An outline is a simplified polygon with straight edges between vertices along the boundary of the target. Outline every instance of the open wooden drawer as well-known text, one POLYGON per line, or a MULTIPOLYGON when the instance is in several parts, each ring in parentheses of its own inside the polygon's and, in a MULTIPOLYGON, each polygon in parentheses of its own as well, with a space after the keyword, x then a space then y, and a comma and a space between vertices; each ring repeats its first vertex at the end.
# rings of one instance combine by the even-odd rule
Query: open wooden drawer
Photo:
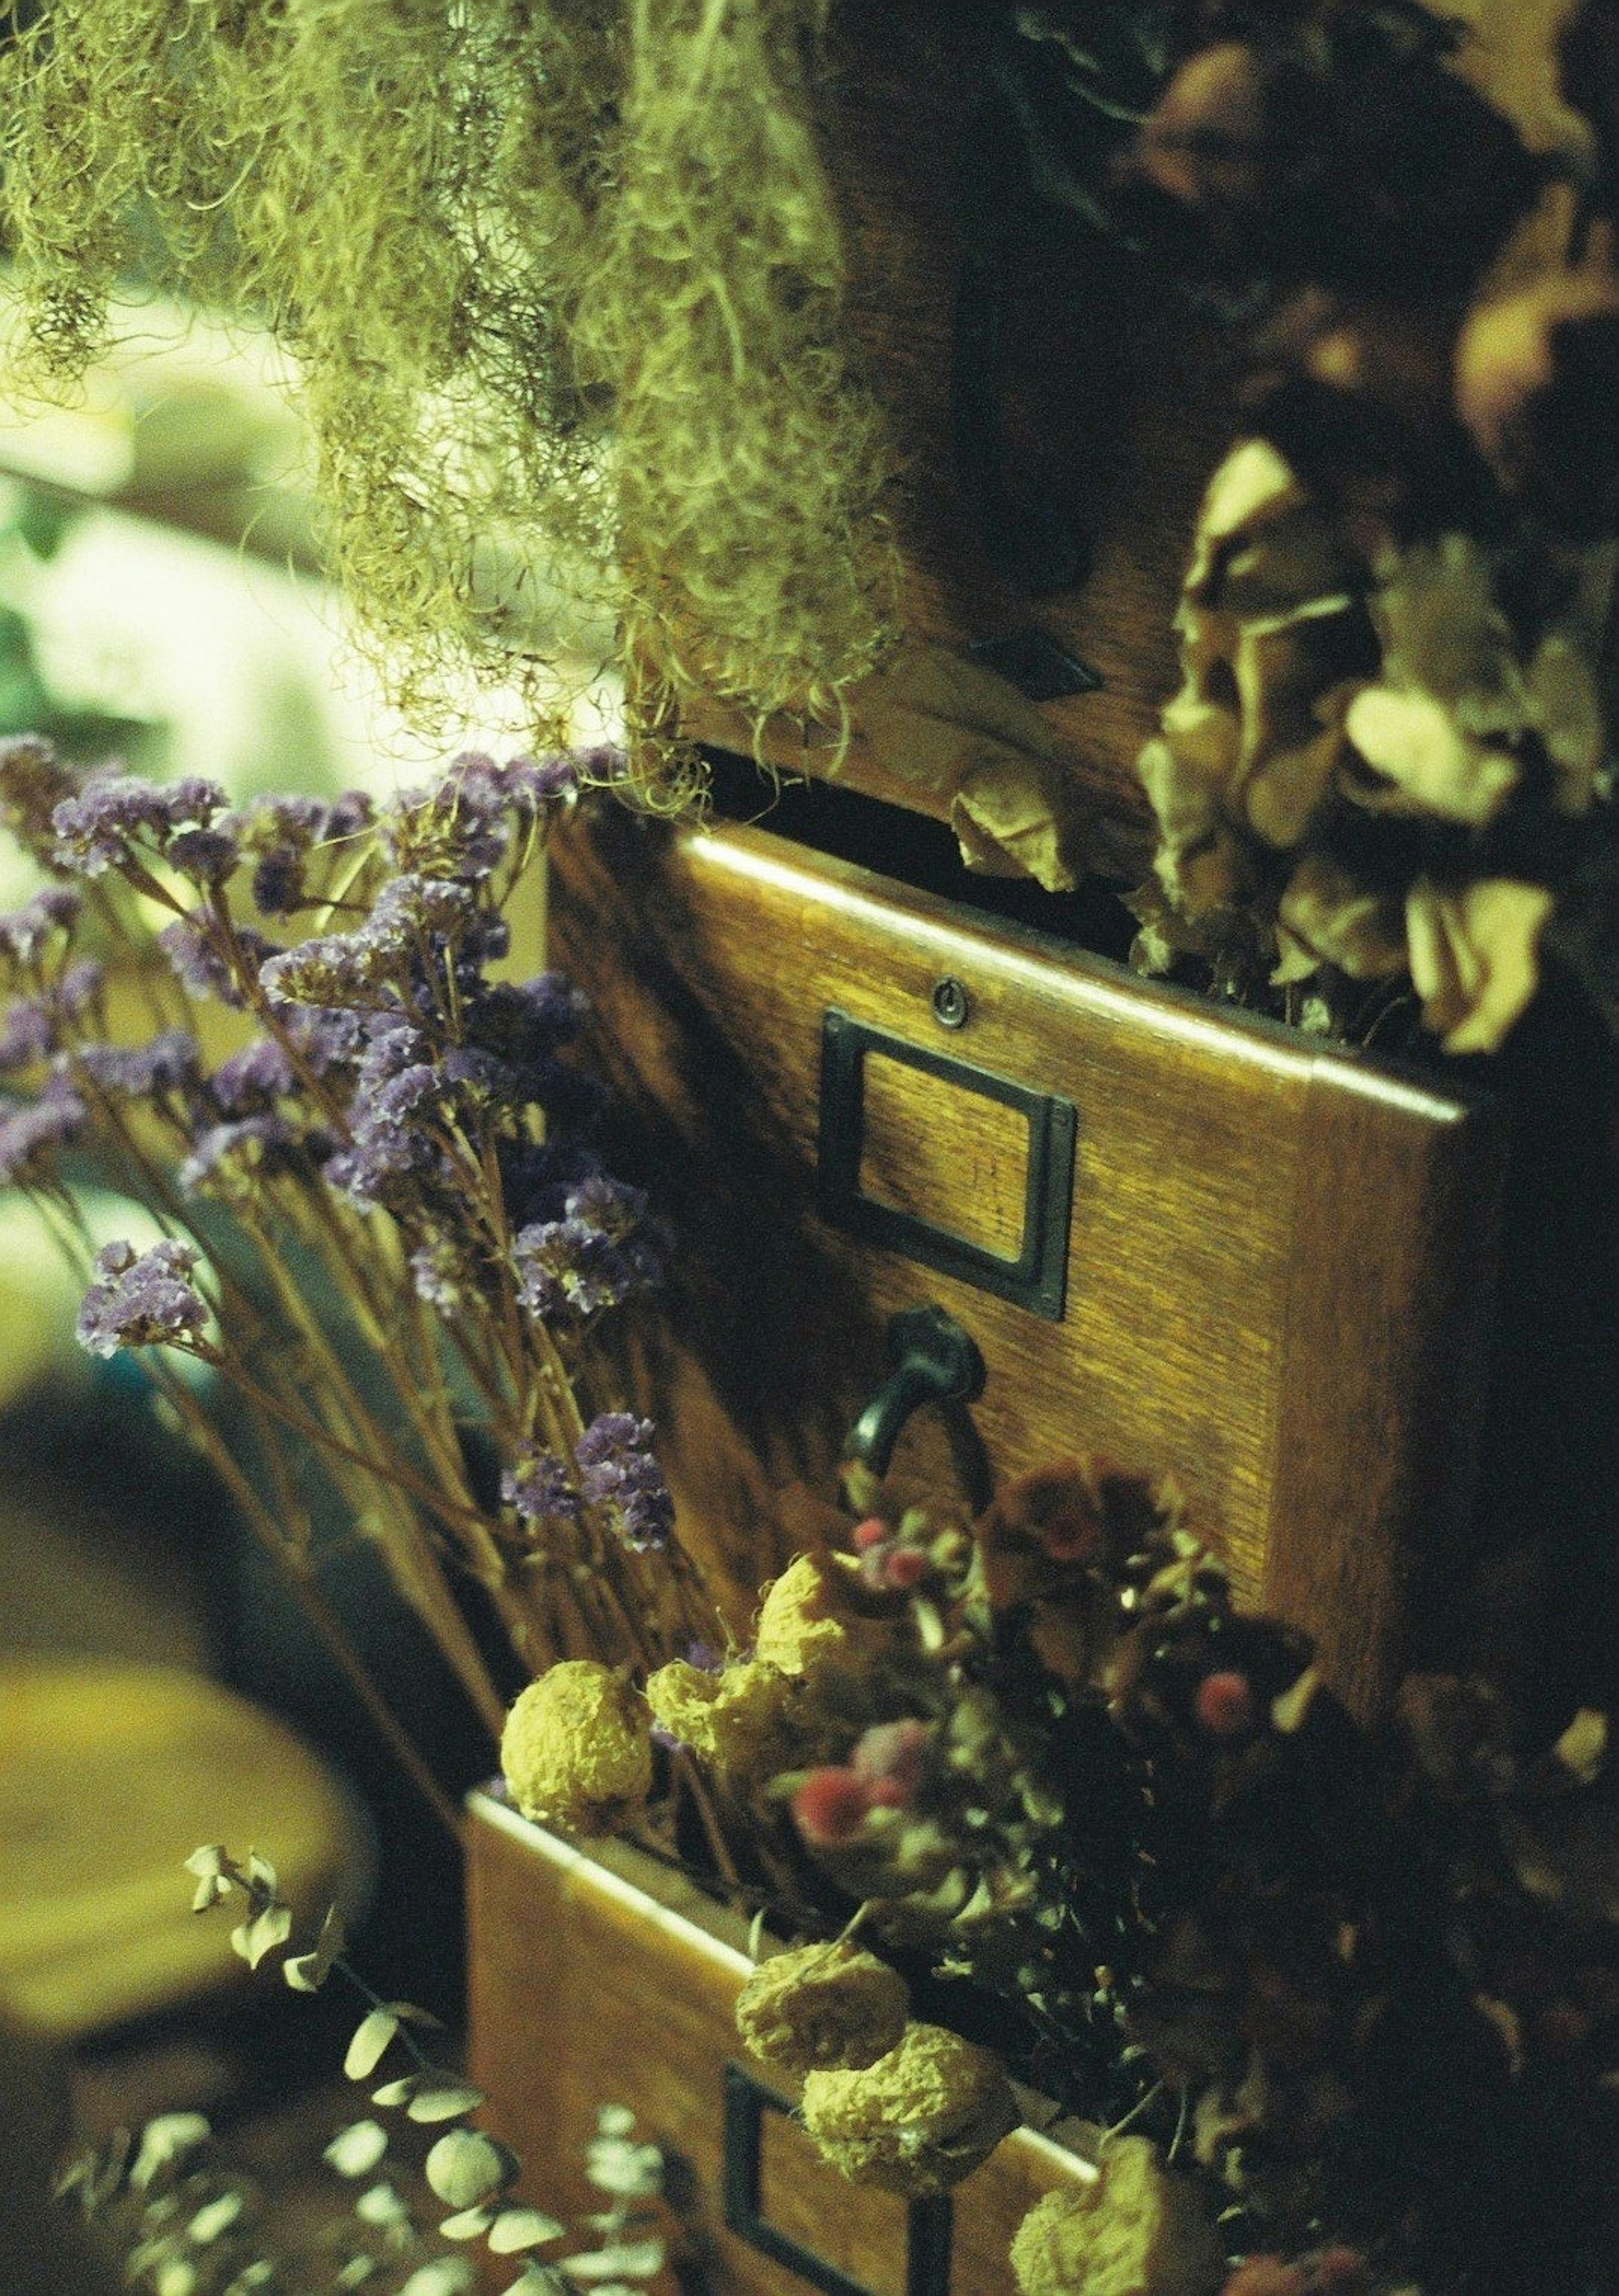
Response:
MULTIPOLYGON (((692 1543, 723 1570, 743 1630, 756 1589, 793 1547, 795 1493, 830 1498, 846 1431, 888 1374, 884 1335, 895 1311, 936 1302, 977 1342, 988 1374, 973 1420, 1000 1477, 1086 1448, 1178 1476, 1231 1563, 1244 1599, 1279 1610, 1318 1636, 1329 1677, 1356 1706, 1370 1707, 1399 1671, 1408 1609, 1428 1566, 1455 1551, 1473 1462, 1479 1355, 1489 1320, 1504 1129, 1492 1107, 1138 979, 1105 961, 750 828, 671 829, 608 809, 584 816, 554 853, 553 956, 590 994, 602 1022, 598 1054, 623 1098, 618 1165, 651 1184, 679 1238, 673 1282, 639 1342, 636 1376, 692 1543)), ((895 1473, 940 1476, 920 1414, 896 1455, 895 1473)))

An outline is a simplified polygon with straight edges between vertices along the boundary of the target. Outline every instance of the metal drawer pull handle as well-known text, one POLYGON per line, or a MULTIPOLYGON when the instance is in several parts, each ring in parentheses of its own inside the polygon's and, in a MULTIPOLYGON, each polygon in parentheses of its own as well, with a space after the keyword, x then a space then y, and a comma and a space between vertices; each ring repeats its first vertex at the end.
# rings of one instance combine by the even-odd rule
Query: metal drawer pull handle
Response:
POLYGON ((895 1314, 887 1328, 887 1354, 895 1371, 863 1409, 844 1443, 843 1460, 864 1464, 879 1479, 887 1475, 899 1435, 914 1412, 928 1404, 937 1404, 944 1416, 953 1450, 975 1514, 991 1496, 988 1471, 981 1445, 975 1440, 963 1406, 982 1396, 987 1376, 983 1356, 971 1336, 940 1307, 926 1306, 895 1314))

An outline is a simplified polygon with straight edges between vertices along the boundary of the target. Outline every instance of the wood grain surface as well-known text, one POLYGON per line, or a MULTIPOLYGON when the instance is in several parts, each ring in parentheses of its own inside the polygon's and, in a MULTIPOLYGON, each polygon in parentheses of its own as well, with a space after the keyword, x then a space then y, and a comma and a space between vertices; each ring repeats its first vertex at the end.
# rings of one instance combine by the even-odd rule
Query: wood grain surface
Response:
MULTIPOLYGON (((732 2021, 735 1998, 751 1966, 742 1924, 653 1861, 619 1843, 575 1849, 478 1793, 469 1802, 470 2071, 488 2095, 487 2125, 527 2160, 546 2164, 528 2197, 554 2214, 582 2213, 602 2205, 576 2167, 602 2104, 626 2104, 637 2114, 638 2132, 680 2155, 679 2209, 665 2212, 672 2240, 702 2264, 705 2296, 803 2296, 804 2279, 724 2228, 722 2091, 726 2063, 742 2060, 732 2021)), ((890 2196, 852 2185, 821 2162, 796 2128, 767 2115, 761 2197, 767 2219, 880 2296, 904 2296, 904 2207, 890 2196)), ((1086 2164, 1030 2129, 1008 2138, 953 2197, 950 2285, 961 2296, 1010 2286, 1007 2254, 1014 2228, 1043 2192, 1088 2177, 1086 2164)))
MULTIPOLYGON (((895 1309, 937 1300, 977 1340, 990 1373, 975 1419, 994 1471, 1005 1476, 1085 1447, 1180 1476, 1248 1600, 1279 1603, 1319 1637, 1333 1683, 1360 1706, 1378 1699, 1400 1660, 1403 1615, 1427 1561, 1451 1552, 1471 1456, 1476 1349, 1489 1311, 1501 1131, 1492 1109, 1137 979, 1102 961, 748 828, 672 831, 608 811, 567 835, 553 856, 552 950, 597 1007, 597 1054, 623 1101, 617 1160, 656 1192, 681 1242, 661 1315, 641 1329, 636 1372, 691 1540, 730 1580, 740 1631, 761 1583, 791 1548, 794 1489, 831 1498, 843 1437, 887 1374, 883 1335, 895 1309), (833 1228, 816 1210, 817 1127, 823 1018, 829 1009, 1075 1106, 1077 1125, 1064 1311, 1059 1322, 833 1228), (966 1025, 943 1028, 931 996, 946 975, 966 993, 966 1025)), ((1009 1235, 1021 1177, 1003 1107, 915 1075, 897 1098, 880 1070, 866 1189, 976 1239, 1009 1235)), ((895 1455, 895 1483, 948 1497, 952 1468, 930 1413, 920 1414, 895 1455)))
MULTIPOLYGON (((1076 796, 1116 817, 1145 818, 1132 760, 1176 682, 1172 621, 1200 492, 1238 422, 1230 354, 1221 332, 1192 315, 1138 265, 1101 243, 1052 241, 1009 250, 1004 265, 1005 424, 1026 484, 1090 539, 1091 565, 1082 582, 1038 598, 995 569, 977 518, 958 480, 951 441, 952 344, 961 270, 960 168, 985 82, 984 35, 969 11, 863 4, 839 11, 830 126, 830 161, 847 220, 853 332, 896 443, 900 470, 888 511, 903 567, 904 624, 910 636, 960 650, 1034 626, 1050 632, 1103 676, 1098 691, 1040 707, 1076 796)), ((936 814, 942 808, 856 693, 852 742, 837 775, 846 784, 936 814)), ((753 730, 741 717, 700 701, 683 712, 686 730, 721 747, 748 751, 753 730)), ((762 743, 765 756, 786 769, 821 770, 827 742, 775 723, 762 743)))

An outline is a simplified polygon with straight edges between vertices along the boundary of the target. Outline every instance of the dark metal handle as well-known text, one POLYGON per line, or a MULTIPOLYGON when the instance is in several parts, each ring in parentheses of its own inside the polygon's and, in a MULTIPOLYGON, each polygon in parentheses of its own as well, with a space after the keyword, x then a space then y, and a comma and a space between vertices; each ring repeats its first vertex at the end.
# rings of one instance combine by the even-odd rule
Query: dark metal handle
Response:
POLYGON ((932 1305, 898 1313, 888 1323, 887 1344, 893 1372, 863 1409, 846 1438, 842 1453, 846 1461, 861 1463, 879 1479, 887 1473, 900 1433, 917 1409, 932 1403, 944 1412, 956 1460, 975 1510, 987 1499, 987 1478, 979 1443, 962 1406, 980 1398, 986 1382, 986 1367, 977 1344, 943 1308, 932 1305))

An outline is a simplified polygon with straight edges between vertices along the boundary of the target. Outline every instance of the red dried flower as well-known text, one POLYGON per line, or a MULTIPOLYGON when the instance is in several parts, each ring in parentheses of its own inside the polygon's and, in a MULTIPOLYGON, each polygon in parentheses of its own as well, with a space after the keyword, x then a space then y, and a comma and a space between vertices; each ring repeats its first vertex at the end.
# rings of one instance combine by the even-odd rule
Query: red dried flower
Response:
POLYGON ((1206 1675, 1198 1685, 1193 1703, 1197 1722, 1209 1734, 1224 1739, 1246 1735, 1255 1727, 1258 1708, 1248 1677, 1234 1669, 1222 1669, 1206 1675))
POLYGON ((870 1783, 851 1769, 832 1766, 823 1766, 810 1771, 793 1797, 790 1807, 793 1818, 806 1843, 813 1848, 836 1847, 846 1841, 856 1833, 874 1799, 870 1783))

